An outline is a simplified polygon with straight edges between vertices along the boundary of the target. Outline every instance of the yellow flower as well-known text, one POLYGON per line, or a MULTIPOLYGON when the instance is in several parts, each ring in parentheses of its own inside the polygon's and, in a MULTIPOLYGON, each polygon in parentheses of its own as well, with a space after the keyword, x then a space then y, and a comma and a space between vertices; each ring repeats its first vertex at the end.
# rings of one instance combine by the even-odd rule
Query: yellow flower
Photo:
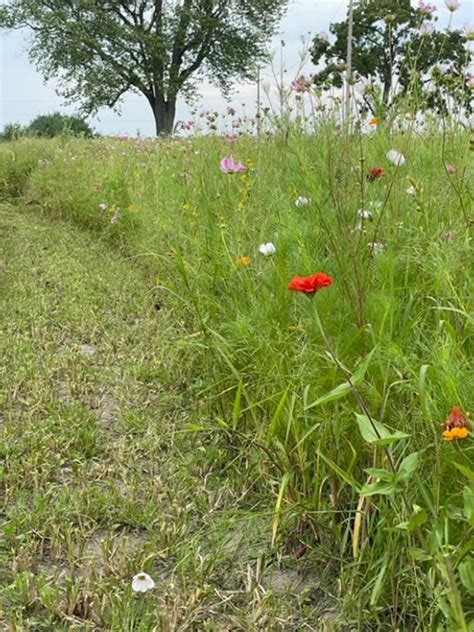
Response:
POLYGON ((250 265, 251 263, 251 258, 248 256, 239 256, 238 258, 237 256, 236 262, 237 264, 245 267, 250 265))
POLYGON ((463 439, 467 437, 469 433, 467 427, 454 427, 449 430, 445 430, 442 434, 443 438, 447 441, 451 441, 454 439, 463 439))
POLYGON ((185 202, 182 205, 183 210, 189 210, 190 206, 189 203, 185 202))
POLYGON ((377 116, 373 116, 369 121, 369 125, 374 126, 375 126, 379 123, 380 119, 381 118, 377 116))

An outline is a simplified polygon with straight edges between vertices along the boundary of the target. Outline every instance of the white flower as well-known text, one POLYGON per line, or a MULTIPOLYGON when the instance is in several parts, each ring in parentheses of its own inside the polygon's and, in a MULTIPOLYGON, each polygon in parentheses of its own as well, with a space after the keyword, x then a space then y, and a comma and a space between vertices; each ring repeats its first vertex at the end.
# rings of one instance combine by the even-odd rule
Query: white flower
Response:
POLYGON ((373 241, 368 243, 368 246, 374 254, 385 252, 387 246, 383 243, 373 241))
POLYGON ((397 151, 392 149, 387 152, 386 157, 387 159, 397 166, 400 166, 404 164, 406 159, 405 158, 402 154, 397 151))
POLYGON ((114 224, 117 223, 120 218, 120 213, 117 209, 117 211, 115 211, 110 221, 112 223, 110 224, 114 224))
POLYGON ((295 204, 298 208, 299 207, 310 204, 311 203, 311 199, 310 197, 300 196, 297 199, 296 197, 295 204))
POLYGON ((371 82, 366 78, 361 76, 356 79, 356 80, 354 84, 354 90, 356 94, 363 95, 371 91, 372 87, 372 86, 371 82))
POLYGON ((450 12, 453 12, 457 10, 460 6, 459 0, 445 0, 445 4, 447 8, 450 12))
POLYGON ((155 584, 154 580, 146 573, 139 573, 133 577, 132 582, 132 588, 134 592, 146 593, 148 591, 154 588, 155 584))
POLYGON ((262 243, 259 247, 259 251, 262 255, 267 256, 268 256, 272 255, 276 253, 276 248, 274 244, 270 242, 266 243, 262 243))
POLYGON ((406 193, 413 196, 417 195, 417 190, 415 186, 411 185, 406 189, 406 193))
POLYGON ((103 211, 107 210, 108 206, 108 204, 104 202, 103 202, 99 204, 99 208, 103 211))
POLYGON ((367 209, 363 209, 363 208, 358 210, 357 215, 360 219, 365 220, 372 220, 373 217, 371 212, 367 209))

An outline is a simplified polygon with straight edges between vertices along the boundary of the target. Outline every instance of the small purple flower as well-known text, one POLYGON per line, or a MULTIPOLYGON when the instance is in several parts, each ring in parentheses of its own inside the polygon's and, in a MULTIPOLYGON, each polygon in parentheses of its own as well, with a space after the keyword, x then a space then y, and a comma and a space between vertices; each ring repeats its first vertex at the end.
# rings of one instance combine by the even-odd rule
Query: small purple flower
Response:
POLYGON ((445 166, 447 172, 450 174, 456 173, 457 170, 455 165, 453 164, 447 163, 445 166))
POLYGON ((298 94, 308 92, 311 86, 311 78, 307 78, 303 74, 295 79, 291 83, 291 89, 298 94))
POLYGON ((241 162, 236 163, 236 162, 233 156, 225 157, 220 161, 220 170, 224 173, 240 173, 246 171, 246 166, 241 162))

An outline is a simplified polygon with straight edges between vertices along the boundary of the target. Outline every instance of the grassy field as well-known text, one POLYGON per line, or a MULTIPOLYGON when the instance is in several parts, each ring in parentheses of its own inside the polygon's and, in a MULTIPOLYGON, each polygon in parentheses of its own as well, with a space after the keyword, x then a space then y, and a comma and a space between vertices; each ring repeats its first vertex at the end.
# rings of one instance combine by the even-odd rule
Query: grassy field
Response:
POLYGON ((2 495, 0 570, 3 620, 9 630, 474 630, 474 482, 472 433, 462 430, 451 442, 453 424, 470 427, 474 388, 473 352, 472 207, 469 134, 460 128, 391 131, 383 128, 351 136, 327 122, 315 135, 288 134, 228 141, 217 137, 154 140, 21 140, 0 145, 0 247, 2 495), (293 275, 330 274, 334 282, 309 297, 287 288, 293 275), (134 594, 131 577, 143 570, 156 581, 147 594, 134 594), (246 167, 241 173, 221 173, 220 161, 231 154, 246 167))

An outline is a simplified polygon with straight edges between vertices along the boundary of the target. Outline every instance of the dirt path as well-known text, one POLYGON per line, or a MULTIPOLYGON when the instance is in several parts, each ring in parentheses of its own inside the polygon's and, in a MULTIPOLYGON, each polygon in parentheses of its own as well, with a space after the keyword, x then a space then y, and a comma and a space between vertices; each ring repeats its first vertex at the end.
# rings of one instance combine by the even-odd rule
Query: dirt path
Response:
POLYGON ((272 512, 241 489, 249 477, 236 478, 237 467, 224 473, 229 457, 213 435, 197 436, 187 432, 187 413, 182 400, 183 388, 175 369, 182 360, 175 342, 179 335, 173 312, 164 304, 158 312, 154 295, 140 272, 92 235, 63 223, 47 221, 4 204, 0 209, 0 417, 1 495, 0 526, 4 536, 0 541, 0 615, 9 630, 329 630, 316 621, 330 606, 315 580, 290 560, 278 569, 267 561, 272 512), (129 587, 132 576, 143 569, 153 576, 157 588, 145 595, 134 595, 129 587))

